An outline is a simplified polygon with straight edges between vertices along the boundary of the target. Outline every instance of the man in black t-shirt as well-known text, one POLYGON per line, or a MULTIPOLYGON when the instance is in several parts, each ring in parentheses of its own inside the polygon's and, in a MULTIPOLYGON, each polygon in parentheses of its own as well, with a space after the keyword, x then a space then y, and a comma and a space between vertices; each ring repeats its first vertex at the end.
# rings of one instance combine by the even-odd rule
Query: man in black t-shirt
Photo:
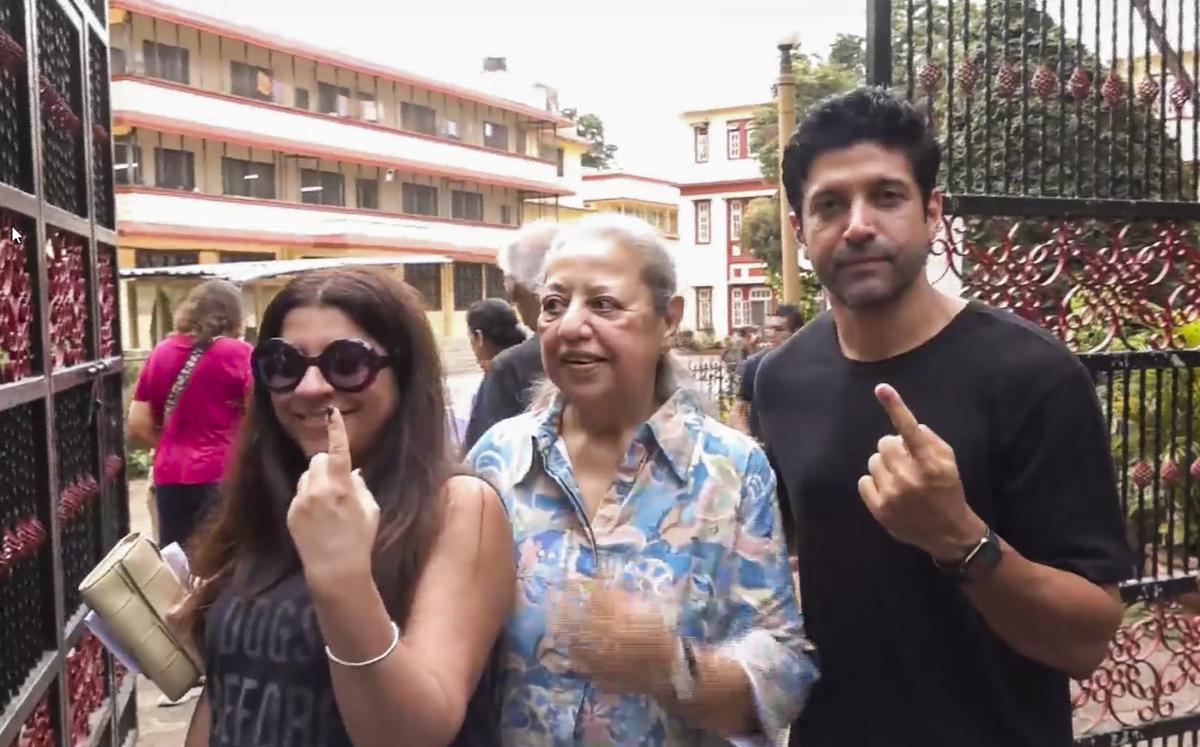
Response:
POLYGON ((754 416, 753 405, 754 379, 759 365, 766 354, 778 347, 803 326, 803 317, 797 307, 791 304, 779 305, 772 315, 768 316, 765 323, 765 347, 749 356, 742 365, 737 401, 733 412, 732 423, 739 429, 757 439, 761 437, 757 421, 754 416))
POLYGON ((1007 312, 942 295, 925 278, 924 263, 942 216, 942 196, 933 188, 941 153, 921 113, 881 90, 862 89, 820 104, 792 136, 784 155, 784 181, 802 242, 831 302, 831 312, 819 317, 762 361, 754 395, 765 443, 779 474, 780 494, 794 514, 805 622, 818 651, 822 677, 792 732, 793 744, 979 747, 1066 746, 1073 740, 1067 676, 1085 677, 1099 664, 1123 614, 1115 584, 1132 574, 1131 558, 1124 540, 1106 428, 1089 375, 1067 349, 1049 334, 1007 312))

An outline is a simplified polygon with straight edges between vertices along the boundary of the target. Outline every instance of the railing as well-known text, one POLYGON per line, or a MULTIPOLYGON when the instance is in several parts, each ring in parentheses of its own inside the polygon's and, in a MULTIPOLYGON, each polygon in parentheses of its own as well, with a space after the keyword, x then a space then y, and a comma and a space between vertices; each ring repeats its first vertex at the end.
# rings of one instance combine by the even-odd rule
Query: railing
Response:
POLYGON ((741 362, 726 362, 718 357, 706 356, 684 357, 686 367, 695 384, 706 394, 723 419, 727 420, 736 404, 741 378, 741 362))

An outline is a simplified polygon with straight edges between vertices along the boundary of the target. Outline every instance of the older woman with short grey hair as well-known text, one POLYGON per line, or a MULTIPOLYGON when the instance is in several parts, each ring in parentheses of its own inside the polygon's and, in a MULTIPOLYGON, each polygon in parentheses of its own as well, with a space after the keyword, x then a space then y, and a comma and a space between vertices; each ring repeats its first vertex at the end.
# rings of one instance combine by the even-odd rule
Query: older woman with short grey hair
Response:
POLYGON ((599 214, 573 224, 556 237, 545 261, 538 326, 548 385, 529 413, 496 424, 471 450, 468 461, 500 493, 512 520, 518 567, 517 603, 504 632, 502 738, 509 745, 612 744, 666 745, 723 744, 729 739, 778 744, 818 676, 804 635, 781 530, 773 474, 762 451, 748 438, 708 416, 700 397, 682 383, 667 347, 682 314, 674 264, 658 233, 642 220, 599 214))

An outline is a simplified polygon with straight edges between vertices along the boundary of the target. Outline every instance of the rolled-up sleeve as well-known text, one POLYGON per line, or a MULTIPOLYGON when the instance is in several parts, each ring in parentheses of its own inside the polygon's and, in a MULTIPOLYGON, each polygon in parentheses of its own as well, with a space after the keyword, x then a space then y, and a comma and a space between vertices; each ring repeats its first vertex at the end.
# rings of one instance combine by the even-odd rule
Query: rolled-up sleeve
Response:
POLYGON ((738 513, 737 533, 729 567, 731 573, 721 651, 742 665, 751 684, 761 729, 758 735, 748 735, 732 740, 737 744, 780 744, 790 724, 800 713, 819 675, 810 642, 806 638, 787 555, 775 493, 775 477, 763 452, 755 447, 747 461, 738 513))

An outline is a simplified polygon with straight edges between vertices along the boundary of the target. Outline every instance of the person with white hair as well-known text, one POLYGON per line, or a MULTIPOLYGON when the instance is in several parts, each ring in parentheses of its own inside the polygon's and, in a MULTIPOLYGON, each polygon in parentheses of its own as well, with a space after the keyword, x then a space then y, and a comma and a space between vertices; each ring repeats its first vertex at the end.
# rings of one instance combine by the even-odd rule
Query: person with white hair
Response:
MULTIPOLYGON (((540 343, 535 334, 525 341, 504 351, 492 359, 490 369, 480 386, 471 414, 464 439, 464 451, 469 450, 490 427, 503 420, 520 414, 528 407, 533 386, 544 376, 540 343)), ((525 326, 535 330, 540 309, 537 294, 537 285, 546 253, 559 230, 559 225, 548 221, 536 221, 523 226, 514 241, 502 249, 497 261, 504 274, 505 289, 525 326)))
POLYGON ((792 582, 776 498, 774 476, 765 454, 752 439, 713 419, 672 360, 668 342, 683 312, 674 263, 655 229, 636 218, 607 214, 590 216, 563 229, 546 257, 537 332, 547 378, 528 412, 493 426, 470 451, 467 464, 498 491, 512 524, 517 564, 517 602, 502 634, 501 742, 506 745, 636 744, 653 747, 739 743, 779 744, 817 677, 792 582))

